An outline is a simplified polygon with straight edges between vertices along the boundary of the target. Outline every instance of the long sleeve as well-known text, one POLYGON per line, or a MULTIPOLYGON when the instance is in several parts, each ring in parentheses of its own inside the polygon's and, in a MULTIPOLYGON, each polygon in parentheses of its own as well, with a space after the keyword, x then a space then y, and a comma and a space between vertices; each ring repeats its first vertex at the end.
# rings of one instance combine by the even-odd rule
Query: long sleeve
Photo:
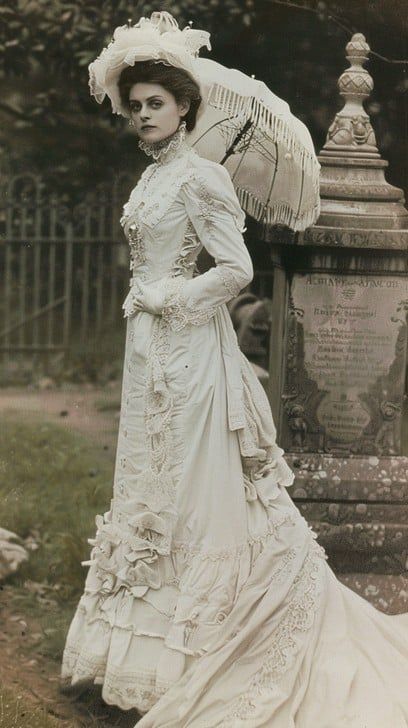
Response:
POLYGON ((205 160, 205 164, 201 167, 193 170, 189 178, 181 187, 180 194, 189 218, 202 244, 215 260, 216 266, 196 277, 189 280, 179 276, 167 280, 164 304, 162 314, 173 330, 181 330, 185 325, 190 323, 198 325, 207 322, 215 313, 220 305, 227 302, 238 294, 253 279, 253 266, 243 239, 245 216, 239 205, 228 171, 222 166, 205 160))

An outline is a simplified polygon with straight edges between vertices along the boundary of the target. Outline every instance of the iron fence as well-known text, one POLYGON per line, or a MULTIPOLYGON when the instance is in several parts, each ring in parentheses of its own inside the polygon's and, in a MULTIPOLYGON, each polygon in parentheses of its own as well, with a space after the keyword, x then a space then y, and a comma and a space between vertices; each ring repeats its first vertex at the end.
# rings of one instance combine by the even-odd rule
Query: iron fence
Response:
MULTIPOLYGON (((46 373, 51 360, 62 361, 73 340, 85 341, 106 325, 123 326, 121 303, 126 293, 129 279, 128 246, 119 224, 123 203, 127 198, 134 181, 129 174, 122 174, 112 181, 98 187, 86 194, 82 202, 72 207, 63 202, 59 196, 49 191, 40 177, 31 174, 17 175, 8 181, 0 214, 0 347, 1 381, 5 382, 29 360, 31 368, 38 362, 46 373)), ((252 289, 261 297, 270 295, 271 283, 270 272, 256 272, 252 289)))

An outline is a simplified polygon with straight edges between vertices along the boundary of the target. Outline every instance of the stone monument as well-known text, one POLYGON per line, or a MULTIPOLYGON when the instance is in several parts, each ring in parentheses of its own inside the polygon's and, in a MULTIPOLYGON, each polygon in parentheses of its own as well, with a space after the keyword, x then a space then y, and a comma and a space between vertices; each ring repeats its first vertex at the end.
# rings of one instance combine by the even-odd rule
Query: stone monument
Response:
POLYGON ((408 568, 408 452, 402 452, 401 433, 407 354, 408 278, 408 215, 401 190, 387 183, 383 174, 387 165, 378 152, 375 135, 363 103, 373 90, 373 80, 363 67, 370 49, 362 34, 354 34, 346 49, 350 65, 337 82, 346 104, 336 116, 319 157, 321 165, 321 214, 316 225, 284 244, 273 243, 274 286, 270 348, 270 397, 280 442, 297 477, 291 494, 328 551, 332 564, 340 571, 377 571, 394 575, 408 568))

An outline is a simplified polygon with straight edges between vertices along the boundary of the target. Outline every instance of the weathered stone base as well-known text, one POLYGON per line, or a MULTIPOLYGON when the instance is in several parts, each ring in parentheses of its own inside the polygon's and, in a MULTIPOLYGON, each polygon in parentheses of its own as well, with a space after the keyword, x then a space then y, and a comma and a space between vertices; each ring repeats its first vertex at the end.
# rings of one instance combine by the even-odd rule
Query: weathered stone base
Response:
POLYGON ((319 536, 319 541, 327 551, 331 567, 339 573, 353 572, 387 574, 400 574, 408 570, 408 457, 351 456, 347 458, 303 453, 287 453, 287 461, 296 474, 295 483, 289 492, 304 516, 319 536))

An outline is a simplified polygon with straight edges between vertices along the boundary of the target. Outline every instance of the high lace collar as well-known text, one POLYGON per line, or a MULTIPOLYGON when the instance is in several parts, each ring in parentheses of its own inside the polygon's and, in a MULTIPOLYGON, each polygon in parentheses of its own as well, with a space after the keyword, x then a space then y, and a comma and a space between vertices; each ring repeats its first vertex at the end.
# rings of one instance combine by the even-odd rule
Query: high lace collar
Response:
POLYGON ((186 130, 186 123, 182 121, 176 132, 169 137, 159 141, 150 143, 145 141, 140 140, 138 143, 139 148, 147 154, 147 155, 152 156, 155 161, 161 164, 167 163, 177 156, 180 150, 187 146, 185 142, 186 130))

